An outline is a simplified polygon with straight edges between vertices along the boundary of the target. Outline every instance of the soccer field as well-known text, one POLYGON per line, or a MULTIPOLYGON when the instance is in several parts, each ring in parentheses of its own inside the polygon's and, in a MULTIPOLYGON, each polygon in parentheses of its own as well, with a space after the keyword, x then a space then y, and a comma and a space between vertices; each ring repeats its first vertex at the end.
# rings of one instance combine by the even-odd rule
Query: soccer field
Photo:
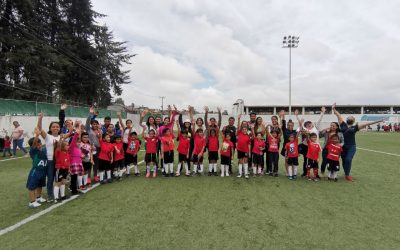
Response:
MULTIPOLYGON (((280 178, 266 176, 246 179, 234 176, 224 178, 203 176, 147 179, 143 177, 130 177, 114 183, 100 186, 32 221, 0 237, 0 249, 134 249, 329 249, 398 249, 400 245, 399 227, 400 223, 399 172, 400 149, 399 144, 400 134, 359 133, 357 139, 359 148, 353 163, 354 183, 347 183, 341 177, 337 183, 325 181, 311 182, 301 178, 295 181, 289 181, 284 177, 283 158, 280 158, 280 178), (373 150, 382 152, 365 151, 365 149, 373 150)), ((47 204, 37 209, 29 209, 25 184, 31 161, 28 157, 0 162, 0 228, 4 229, 54 204, 47 204)), ((238 171, 235 162, 234 171, 238 171)), ((145 168, 141 165, 142 174, 145 168)))

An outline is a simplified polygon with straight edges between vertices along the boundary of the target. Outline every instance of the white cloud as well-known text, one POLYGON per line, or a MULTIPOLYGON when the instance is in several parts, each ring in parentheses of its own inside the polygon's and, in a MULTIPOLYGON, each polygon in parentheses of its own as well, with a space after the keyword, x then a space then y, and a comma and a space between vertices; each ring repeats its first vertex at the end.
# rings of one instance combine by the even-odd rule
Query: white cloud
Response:
POLYGON ((400 17, 395 10, 400 9, 400 2, 393 0, 380 3, 370 0, 336 1, 320 0, 282 1, 274 0, 230 1, 226 0, 216 1, 209 0, 197 1, 162 0, 156 1, 123 0, 117 1, 93 0, 94 9, 109 16, 104 20, 120 39, 128 41, 133 52, 139 54, 130 65, 132 84, 124 87, 123 97, 127 103, 134 103, 155 107, 160 105, 160 100, 154 96, 167 96, 166 103, 176 103, 180 107, 191 104, 199 108, 205 105, 213 106, 222 106, 228 110, 236 99, 243 98, 247 104, 286 104, 288 100, 288 50, 281 48, 282 36, 291 34, 300 36, 299 48, 292 50, 293 104, 322 104, 334 102, 353 104, 372 104, 395 103, 399 101, 400 79, 399 43, 400 39, 400 17))

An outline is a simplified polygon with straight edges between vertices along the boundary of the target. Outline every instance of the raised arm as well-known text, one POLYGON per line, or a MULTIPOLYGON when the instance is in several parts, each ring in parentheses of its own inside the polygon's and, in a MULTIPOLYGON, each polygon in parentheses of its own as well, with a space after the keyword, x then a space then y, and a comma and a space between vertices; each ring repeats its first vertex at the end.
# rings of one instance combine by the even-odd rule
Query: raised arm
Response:
POLYGON ((67 104, 62 104, 59 111, 59 118, 60 128, 64 127, 65 119, 65 109, 67 108, 67 104))
POLYGON ((181 112, 178 117, 178 119, 177 124, 178 128, 183 128, 184 126, 183 120, 182 116, 183 116, 181 112))
POLYGON ((125 130, 125 126, 122 120, 122 116, 121 112, 117 112, 117 114, 120 126, 121 126, 123 132, 125 130))
POLYGON ((360 130, 365 128, 371 125, 383 122, 385 120, 381 119, 383 120, 373 121, 369 122, 361 124, 362 125, 358 124, 358 129, 360 129, 360 130))
POLYGON ((300 123, 302 122, 301 121, 299 117, 299 112, 296 108, 294 115, 295 113, 295 116, 297 120, 299 123, 299 127, 302 127, 304 125, 300 123))
POLYGON ((241 114, 239 114, 237 118, 237 133, 240 129, 241 130, 240 124, 241 120, 240 122, 241 118, 241 114))
POLYGON ((90 131, 91 127, 90 127, 93 115, 94 115, 94 107, 90 107, 89 111, 89 115, 87 119, 86 118, 85 129, 87 132, 90 131))
POLYGON ((36 148, 39 138, 39 137, 41 134, 41 128, 40 130, 37 126, 34 131, 35 136, 33 141, 32 148, 36 148))
POLYGON ((189 113, 190 121, 193 121, 194 120, 193 113, 194 108, 189 105, 188 107, 189 113))
POLYGON ((279 113, 279 117, 281 121, 281 126, 282 134, 285 133, 285 132, 287 128, 285 117, 285 111, 283 110, 282 109, 279 113))
POLYGON ((205 113, 204 120, 204 121, 206 128, 207 130, 208 128, 208 115, 209 109, 206 105, 204 108, 205 113))
MULTIPOLYGON (((179 137, 179 136, 181 132, 180 122, 178 121, 176 121, 178 133, 177 137, 179 137)), ((173 131, 172 132, 173 134, 173 131)))
POLYGON ((326 111, 326 108, 325 107, 321 107, 321 114, 318 120, 315 125, 315 127, 318 129, 316 130, 320 130, 320 124, 326 111))
POLYGON ((337 116, 339 125, 343 123, 344 120, 340 113, 336 110, 336 103, 334 103, 332 107, 332 109, 335 115, 337 116))
POLYGON ((219 119, 217 123, 219 128, 220 126, 221 128, 222 118, 221 107, 217 107, 218 113, 218 119, 219 119))
POLYGON ((37 128, 39 129, 40 133, 41 136, 45 139, 47 135, 46 131, 42 129, 42 125, 43 113, 39 113, 38 115, 38 119, 37 128))

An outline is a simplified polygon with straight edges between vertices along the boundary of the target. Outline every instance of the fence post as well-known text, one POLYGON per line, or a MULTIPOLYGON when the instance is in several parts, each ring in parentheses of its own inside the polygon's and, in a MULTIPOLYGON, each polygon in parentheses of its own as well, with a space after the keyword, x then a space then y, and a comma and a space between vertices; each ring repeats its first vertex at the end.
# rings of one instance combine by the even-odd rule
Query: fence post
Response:
POLYGON ((35 101, 35 116, 39 115, 38 114, 37 109, 37 101, 35 101))

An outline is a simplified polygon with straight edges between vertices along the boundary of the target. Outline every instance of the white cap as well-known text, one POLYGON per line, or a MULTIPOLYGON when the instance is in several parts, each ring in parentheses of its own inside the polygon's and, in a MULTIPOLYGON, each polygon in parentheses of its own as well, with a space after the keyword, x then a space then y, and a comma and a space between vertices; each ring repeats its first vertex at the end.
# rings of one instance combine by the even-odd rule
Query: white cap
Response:
POLYGON ((187 119, 183 122, 186 123, 190 123, 192 122, 188 119, 187 119))

